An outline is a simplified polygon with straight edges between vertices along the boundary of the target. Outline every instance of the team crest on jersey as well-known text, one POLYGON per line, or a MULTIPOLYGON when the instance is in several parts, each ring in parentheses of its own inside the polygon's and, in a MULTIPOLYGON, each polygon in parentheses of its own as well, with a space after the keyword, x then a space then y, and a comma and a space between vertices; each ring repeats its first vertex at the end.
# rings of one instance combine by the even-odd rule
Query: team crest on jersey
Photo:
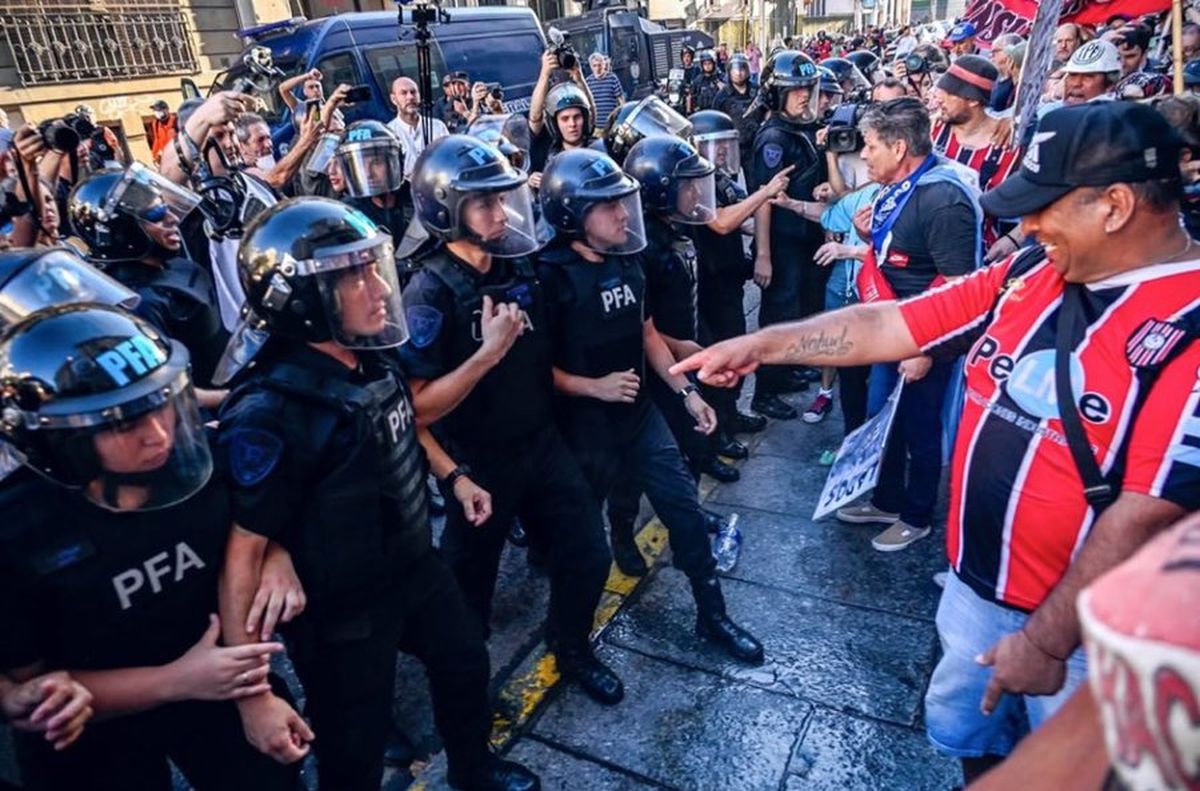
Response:
POLYGON ((1019 301, 1023 298, 1020 292, 1025 288, 1026 284, 1025 279, 1017 277, 1007 280, 1001 290, 1002 295, 1007 295, 1010 300, 1015 301, 1019 301))
POLYGON ((1163 362, 1170 354, 1175 347, 1187 334, 1185 330, 1173 324, 1155 319, 1149 319, 1140 326, 1129 338, 1126 345, 1126 355, 1130 364, 1137 368, 1152 368, 1163 362))

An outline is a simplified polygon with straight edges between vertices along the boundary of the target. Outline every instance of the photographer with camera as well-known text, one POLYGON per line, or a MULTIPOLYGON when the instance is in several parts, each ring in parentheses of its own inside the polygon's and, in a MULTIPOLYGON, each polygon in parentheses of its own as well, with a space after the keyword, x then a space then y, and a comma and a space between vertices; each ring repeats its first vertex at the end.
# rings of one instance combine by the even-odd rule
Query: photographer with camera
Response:
POLYGON ((468 76, 465 72, 450 72, 443 76, 442 85, 444 95, 434 102, 432 112, 435 119, 440 119, 452 134, 463 132, 468 124, 467 116, 469 111, 466 103, 468 76))
POLYGON ((500 114, 504 112, 503 101, 503 90, 499 83, 474 82, 471 89, 471 106, 467 115, 467 126, 473 123, 479 116, 487 114, 500 114))
POLYGON ((547 49, 542 57, 540 74, 531 99, 529 122, 532 139, 530 184, 535 190, 540 186, 541 174, 550 158, 561 151, 586 147, 591 141, 596 119, 595 103, 582 73, 578 59, 573 49, 562 38, 562 43, 547 49), (553 84, 555 72, 565 68, 570 78, 553 84))

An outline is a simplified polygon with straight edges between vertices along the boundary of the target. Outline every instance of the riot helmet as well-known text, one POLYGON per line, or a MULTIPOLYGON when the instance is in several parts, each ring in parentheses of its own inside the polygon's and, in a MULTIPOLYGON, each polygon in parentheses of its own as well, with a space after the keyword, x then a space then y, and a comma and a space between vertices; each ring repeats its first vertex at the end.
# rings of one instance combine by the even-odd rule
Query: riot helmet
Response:
POLYGON ((165 238, 173 233, 175 249, 179 246, 178 234, 173 230, 181 219, 202 202, 200 196, 138 163, 133 163, 123 170, 107 169, 91 174, 73 188, 67 203, 67 213, 74 231, 88 246, 88 257, 93 260, 107 262, 142 260, 164 244, 165 238), (147 225, 166 225, 165 231, 147 230, 147 225))
POLYGON ((528 173, 528 159, 525 151, 510 141, 496 128, 485 128, 478 132, 468 132, 475 138, 494 147, 507 158, 514 168, 523 173, 528 173))
POLYGON ((749 59, 743 53, 736 53, 730 57, 727 69, 728 76, 731 83, 739 85, 744 85, 750 81, 751 71, 749 59))
POLYGON ((622 171, 614 160, 601 152, 591 149, 578 149, 561 153, 550 160, 543 174, 539 197, 543 217, 555 231, 567 238, 578 240, 596 253, 621 255, 635 253, 645 248, 646 237, 638 182, 622 171))
POLYGON ((807 54, 793 50, 784 50, 771 57, 769 75, 762 84, 768 108, 778 114, 781 119, 794 124, 811 125, 818 121, 819 87, 820 76, 817 67, 807 54), (791 98, 794 93, 798 98, 791 98))
POLYGON ((546 124, 553 139, 560 144, 566 142, 559 124, 559 115, 570 110, 578 110, 582 115, 582 127, 579 139, 571 142, 571 145, 580 146, 586 145, 594 131, 591 106, 587 96, 579 86, 572 82, 562 82, 555 86, 548 92, 545 103, 546 124))
POLYGON ((730 176, 735 176, 740 170, 740 150, 738 130, 733 120, 725 113, 714 110, 705 110, 693 114, 688 118, 693 127, 691 141, 701 156, 730 176))
POLYGON ((1186 63, 1183 71, 1184 83, 1187 88, 1200 88, 1200 59, 1194 59, 1186 63))
POLYGON ((395 265, 391 235, 378 229, 363 213, 347 205, 327 198, 305 197, 283 201, 262 213, 247 228, 238 250, 238 270, 249 310, 271 334, 314 343, 332 341, 348 349, 378 349, 399 346, 408 336, 395 265))
POLYGON ((150 324, 112 306, 76 304, 43 309, 13 326, 0 345, 0 434, 22 454, 25 465, 58 484, 77 490, 95 504, 113 511, 153 510, 179 503, 202 489, 212 473, 212 461, 190 376, 188 351, 182 345, 163 336, 150 324))
POLYGON ((604 137, 608 153, 618 164, 622 163, 630 150, 636 143, 650 135, 668 135, 687 139, 691 134, 691 124, 684 116, 674 110, 655 94, 634 102, 627 102, 619 107, 610 118, 604 137))
POLYGON ((879 68, 880 59, 876 54, 867 50, 857 50, 847 54, 844 58, 854 64, 862 75, 870 81, 873 81, 875 73, 879 68))
POLYGON ((404 153, 400 142, 396 135, 382 123, 372 120, 363 120, 350 124, 343 133, 337 154, 346 180, 347 192, 351 197, 362 198, 383 195, 398 190, 404 182, 404 153))
POLYGON ((708 75, 715 74, 717 70, 717 60, 714 52, 710 49, 704 49, 699 52, 698 58, 702 73, 708 75))
POLYGON ((436 141, 423 151, 414 168, 412 190, 417 219, 430 235, 447 242, 466 240, 497 257, 519 257, 535 252, 544 242, 537 232, 531 193, 525 173, 516 169, 496 147, 465 135, 451 135, 436 141))
POLYGON ((648 212, 658 213, 676 222, 701 225, 712 221, 716 215, 714 166, 700 155, 692 145, 684 140, 659 135, 646 138, 633 147, 624 164, 624 171, 640 183, 643 207, 648 212))
POLYGON ((499 136, 521 150, 525 161, 529 161, 532 144, 532 134, 527 117, 520 113, 509 113, 507 114, 484 114, 479 116, 468 127, 467 134, 478 137, 486 142, 493 142, 487 136, 490 130, 494 130, 499 136))
POLYGON ((117 306, 129 310, 136 308, 141 299, 137 294, 88 263, 67 247, 50 248, 14 248, 0 252, 0 334, 34 312, 59 305, 86 302, 117 306))
POLYGON ((820 72, 818 110, 823 118, 828 117, 832 110, 842 101, 844 94, 842 86, 832 71, 820 65, 817 70, 820 72))
MULTIPOLYGON (((820 62, 820 66, 830 71, 841 88, 841 92, 847 96, 857 91, 869 90, 870 82, 854 62, 847 58, 834 58, 826 59, 820 62)), ((821 90, 825 90, 824 85, 821 90)))
POLYGON ((694 61, 696 53, 694 48, 689 44, 684 43, 681 47, 680 52, 680 61, 686 67, 691 65, 694 61), (687 57, 687 63, 684 62, 686 55, 687 57))

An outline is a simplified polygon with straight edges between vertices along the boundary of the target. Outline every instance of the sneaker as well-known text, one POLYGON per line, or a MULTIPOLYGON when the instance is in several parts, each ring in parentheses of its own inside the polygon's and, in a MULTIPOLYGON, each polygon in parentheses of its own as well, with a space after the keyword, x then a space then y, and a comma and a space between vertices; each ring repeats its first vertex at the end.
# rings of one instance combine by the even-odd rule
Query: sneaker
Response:
POLYGON ((899 518, 899 513, 885 513, 868 502, 863 504, 847 506, 837 510, 836 517, 839 521, 854 524, 883 524, 890 525, 896 523, 899 518))
POLYGON ((835 462, 837 458, 837 451, 832 449, 825 449, 820 455, 818 462, 819 466, 828 467, 832 466, 835 462))
POLYGON ((939 589, 944 589, 945 587, 948 576, 948 572, 944 571, 940 571, 932 575, 932 581, 939 589))
POLYGON ((927 526, 923 528, 914 527, 902 521, 896 521, 893 525, 873 538, 872 544, 875 549, 882 552, 890 552, 902 550, 918 540, 928 535, 931 531, 931 527, 927 526))
POLYGON ((802 416, 805 423, 813 424, 821 422, 825 417, 832 412, 833 406, 833 401, 832 396, 822 392, 817 395, 802 416))

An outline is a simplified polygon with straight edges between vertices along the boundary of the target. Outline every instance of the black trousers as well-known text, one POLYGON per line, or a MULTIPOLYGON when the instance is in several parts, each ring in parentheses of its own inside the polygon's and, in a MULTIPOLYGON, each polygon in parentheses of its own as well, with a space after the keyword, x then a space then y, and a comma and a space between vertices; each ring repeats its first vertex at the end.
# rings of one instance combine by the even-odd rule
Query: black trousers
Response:
MULTIPOLYGON (((34 791, 62 791, 66 789, 86 789, 98 791, 171 791, 173 786, 168 759, 176 765, 196 791, 292 791, 299 787, 300 762, 286 766, 259 752, 246 740, 238 711, 234 702, 187 701, 101 722, 89 722, 78 742, 58 753, 40 735, 14 732, 24 788, 34 791)), ((271 679, 277 693, 286 698, 286 687, 276 678, 271 679)))
POLYGON ((868 382, 871 366, 851 366, 838 369, 838 380, 844 423, 844 433, 848 435, 867 420, 868 382))
MULTIPOLYGON (((699 322, 699 342, 706 347, 717 342, 744 335, 747 329, 744 305, 744 292, 745 280, 739 272, 727 273, 702 273, 698 282, 697 299, 699 322)), ((719 424, 729 425, 736 414, 737 404, 742 388, 742 383, 740 379, 735 388, 706 388, 704 392, 705 397, 717 412, 719 424)))
POLYGON ((556 428, 548 426, 523 442, 490 449, 465 449, 452 446, 456 461, 470 465, 473 480, 492 495, 493 516, 480 527, 469 524, 451 490, 443 489, 447 505, 447 521, 440 548, 466 597, 466 601, 487 634, 499 561, 514 517, 519 517, 533 541, 548 551, 551 585, 547 642, 554 650, 582 650, 587 646, 593 619, 611 565, 601 514, 572 454, 556 428))
POLYGON ((481 634, 448 567, 433 550, 397 570, 395 583, 356 617, 331 624, 318 621, 315 613, 307 613, 285 631, 291 657, 307 695, 306 713, 313 725, 321 788, 342 791, 378 791, 382 780, 384 753, 395 691, 396 649, 416 656, 423 664, 430 683, 435 722, 447 754, 450 774, 460 776, 489 761, 488 741, 491 719, 487 691, 490 661, 481 634))
MULTIPOLYGON (((768 287, 763 290, 759 313, 760 327, 797 320, 823 309, 825 284, 829 276, 828 269, 816 266, 812 259, 821 243, 816 240, 799 239, 778 234, 773 227, 771 235, 772 278, 768 287)), ((756 395, 778 394, 788 374, 788 366, 761 366, 756 373, 756 395)))
POLYGON ((644 492, 668 531, 674 565, 692 579, 704 579, 715 574, 715 565, 702 510, 699 503, 696 480, 688 469, 665 421, 657 408, 651 405, 642 428, 631 441, 619 443, 588 442, 572 448, 591 487, 597 507, 615 492, 644 492))

